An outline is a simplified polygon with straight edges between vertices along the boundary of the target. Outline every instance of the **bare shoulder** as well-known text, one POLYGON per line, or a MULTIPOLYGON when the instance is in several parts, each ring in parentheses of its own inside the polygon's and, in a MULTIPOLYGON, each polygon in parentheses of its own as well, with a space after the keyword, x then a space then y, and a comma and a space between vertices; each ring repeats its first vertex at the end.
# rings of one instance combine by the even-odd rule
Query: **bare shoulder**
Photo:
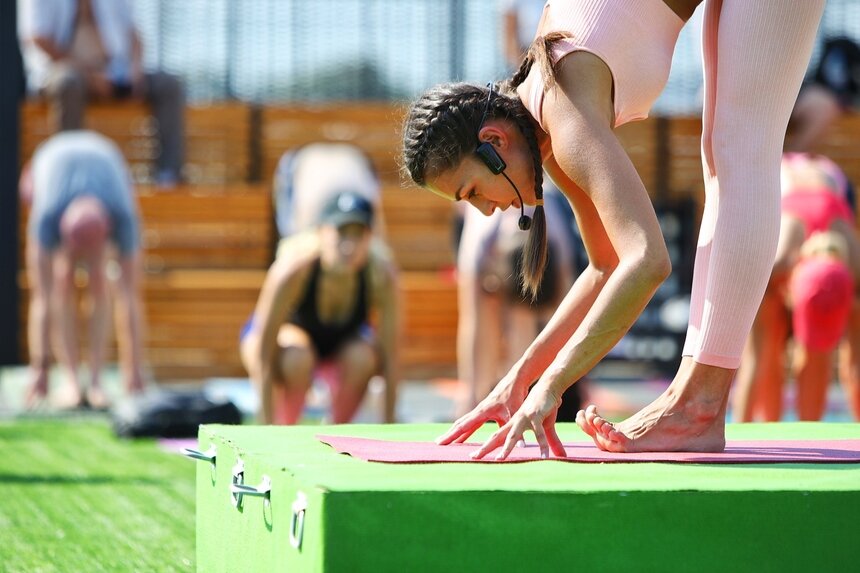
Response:
POLYGON ((543 106, 543 116, 545 125, 552 139, 584 122, 592 123, 597 127, 604 127, 610 132, 614 123, 613 92, 613 79, 609 67, 597 56, 589 52, 575 51, 562 58, 555 66, 555 82, 546 93, 543 106))

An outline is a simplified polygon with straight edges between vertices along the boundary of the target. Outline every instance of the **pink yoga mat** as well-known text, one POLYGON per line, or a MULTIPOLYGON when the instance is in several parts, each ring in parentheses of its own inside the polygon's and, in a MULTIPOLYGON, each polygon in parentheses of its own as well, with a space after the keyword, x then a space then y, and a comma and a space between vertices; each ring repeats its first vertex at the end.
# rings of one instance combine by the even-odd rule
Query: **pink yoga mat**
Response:
MULTIPOLYGON (((729 442, 723 453, 670 452, 666 453, 611 453, 600 450, 591 443, 578 442, 565 444, 567 458, 549 458, 555 460, 579 462, 651 462, 698 463, 860 463, 860 439, 840 440, 766 440, 729 442)), ((443 447, 432 442, 405 442, 378 440, 346 436, 316 435, 320 441, 329 445, 339 452, 367 461, 395 463, 437 463, 448 462, 495 463, 493 452, 482 460, 472 460, 469 455, 481 446, 477 443, 454 444, 443 447)), ((539 459, 539 447, 535 444, 528 444, 521 448, 515 448, 505 462, 543 461, 539 459)))

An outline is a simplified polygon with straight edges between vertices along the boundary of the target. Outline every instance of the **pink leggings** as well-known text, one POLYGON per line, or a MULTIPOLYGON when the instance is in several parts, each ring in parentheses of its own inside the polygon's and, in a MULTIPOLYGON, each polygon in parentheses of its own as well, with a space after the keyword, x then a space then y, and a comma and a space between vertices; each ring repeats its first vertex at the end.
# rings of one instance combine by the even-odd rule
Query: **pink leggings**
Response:
POLYGON ((703 29, 704 98, 702 152, 706 198, 695 263, 689 325, 683 354, 701 363, 733 370, 739 366, 741 353, 764 293, 774 261, 780 226, 780 162, 786 126, 805 73, 825 0, 706 0, 703 29))

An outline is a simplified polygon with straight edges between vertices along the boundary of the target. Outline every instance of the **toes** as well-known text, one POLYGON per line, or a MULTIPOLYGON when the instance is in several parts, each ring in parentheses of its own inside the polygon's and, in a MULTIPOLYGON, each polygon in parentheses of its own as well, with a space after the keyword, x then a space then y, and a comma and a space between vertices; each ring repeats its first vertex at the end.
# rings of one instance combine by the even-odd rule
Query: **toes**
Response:
POLYGON ((587 434, 594 439, 595 436, 595 431, 593 427, 587 422, 585 410, 578 410, 575 420, 579 427, 587 434))
POLYGON ((599 429, 595 422, 598 417, 597 412, 596 406, 592 404, 587 407, 585 411, 585 417, 586 421, 592 428, 597 433, 599 429))
POLYGON ((595 415, 592 422, 598 433, 599 433, 604 437, 608 437, 609 433, 615 429, 611 422, 608 421, 598 415, 595 415))

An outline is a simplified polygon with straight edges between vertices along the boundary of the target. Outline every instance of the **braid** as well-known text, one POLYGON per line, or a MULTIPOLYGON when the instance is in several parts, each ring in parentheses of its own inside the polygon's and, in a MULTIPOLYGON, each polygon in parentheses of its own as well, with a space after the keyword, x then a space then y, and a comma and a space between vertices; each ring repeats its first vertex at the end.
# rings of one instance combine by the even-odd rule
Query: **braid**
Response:
POLYGON ((406 117, 403 129, 403 170, 417 185, 424 185, 428 177, 454 167, 469 153, 477 147, 477 134, 487 93, 487 89, 467 84, 444 84, 431 89, 413 103, 406 117))
POLYGON ((522 84, 528 76, 533 66, 537 62, 544 80, 544 91, 555 85, 555 72, 551 56, 553 46, 560 40, 571 37, 570 33, 557 31, 535 38, 523 59, 519 68, 506 83, 506 88, 511 91, 522 84))
MULTIPOLYGON (((545 213, 543 205, 538 204, 535 208, 532 218, 532 223, 526 243, 521 274, 521 280, 523 291, 530 295, 533 300, 537 298, 547 260, 548 244, 545 213)), ((528 144, 533 158, 534 184, 535 198, 543 200, 543 171, 541 155, 534 126, 527 111, 518 99, 507 97, 497 98, 504 102, 504 106, 509 115, 515 122, 528 144)))

